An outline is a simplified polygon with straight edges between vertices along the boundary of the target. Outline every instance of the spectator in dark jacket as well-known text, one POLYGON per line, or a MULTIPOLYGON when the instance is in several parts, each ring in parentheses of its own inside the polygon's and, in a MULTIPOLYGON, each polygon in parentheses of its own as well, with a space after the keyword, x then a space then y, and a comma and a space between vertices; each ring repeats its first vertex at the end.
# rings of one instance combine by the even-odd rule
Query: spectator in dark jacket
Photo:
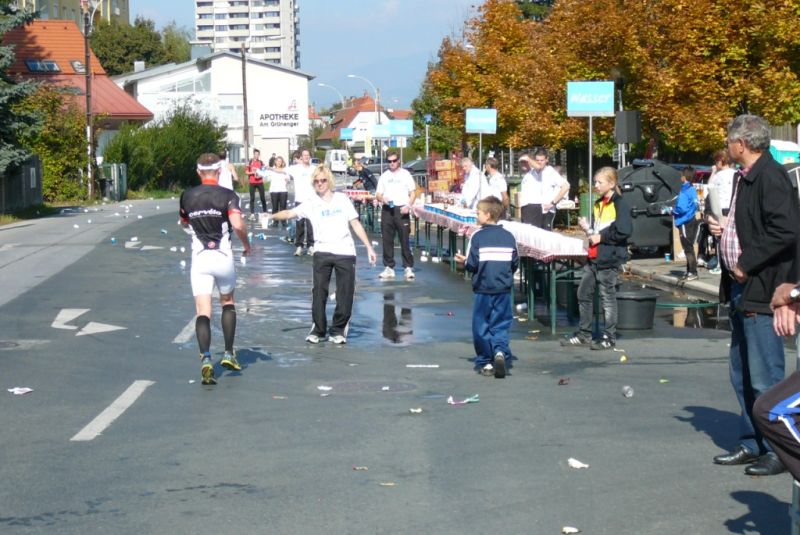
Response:
POLYGON ((615 347, 617 316, 616 288, 620 266, 627 260, 627 239, 632 233, 632 223, 629 206, 622 196, 617 184, 617 170, 611 167, 603 167, 594 175, 594 187, 599 196, 593 207, 593 226, 583 218, 579 218, 579 224, 586 233, 589 240, 588 260, 578 290, 580 322, 579 331, 562 339, 561 345, 566 346, 590 345, 591 349, 600 350, 611 349, 615 347), (594 295, 598 285, 605 323, 602 337, 592 341, 592 326, 594 295))
POLYGON ((510 291, 513 285, 513 275, 519 265, 519 259, 514 236, 496 223, 504 213, 503 202, 492 196, 488 196, 477 203, 477 218, 481 228, 472 235, 466 255, 456 254, 455 259, 457 263, 464 265, 466 270, 473 273, 472 283, 475 296, 472 325, 474 346, 476 354, 475 367, 485 375, 493 375, 497 378, 504 378, 511 354, 509 344, 509 331, 513 318, 511 295, 510 291))
POLYGON ((782 339, 773 328, 773 312, 769 305, 776 288, 783 283, 796 282, 793 266, 800 221, 800 208, 797 194, 785 170, 769 155, 770 131, 764 118, 751 115, 741 115, 733 120, 728 128, 727 143, 731 159, 742 167, 735 176, 730 210, 724 226, 710 222, 710 231, 720 238, 720 254, 723 268, 720 291, 720 301, 729 301, 731 318, 730 379, 741 408, 739 442, 735 450, 715 456, 714 463, 726 465, 750 464, 744 469, 747 475, 774 475, 784 471, 784 466, 752 421, 755 400, 784 378, 784 351, 782 339))

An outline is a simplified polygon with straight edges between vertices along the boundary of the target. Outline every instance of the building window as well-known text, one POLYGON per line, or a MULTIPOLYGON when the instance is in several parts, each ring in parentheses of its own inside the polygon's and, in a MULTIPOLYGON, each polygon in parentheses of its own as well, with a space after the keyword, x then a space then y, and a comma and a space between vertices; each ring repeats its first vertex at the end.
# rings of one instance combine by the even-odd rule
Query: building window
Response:
POLYGON ((246 30, 248 29, 248 25, 244 24, 236 24, 228 26, 230 27, 228 28, 233 31, 234 30, 246 30))
POLYGON ((223 20, 228 18, 228 15, 224 13, 219 13, 214 15, 214 18, 218 20, 223 20))
POLYGON ((26 66, 30 72, 39 73, 56 73, 61 72, 61 70, 55 61, 49 60, 30 60, 25 60, 26 66))
POLYGON ((280 53, 280 47, 267 47, 264 49, 266 53, 280 53))
POLYGON ((199 32, 206 31, 210 31, 214 29, 214 26, 208 25, 198 25, 197 29, 199 32))
POLYGON ((196 3, 198 8, 211 7, 213 6, 213 2, 209 1, 201 1, 196 3))
POLYGON ((204 20, 205 19, 213 19, 215 15, 211 14, 198 14, 198 19, 204 20))
POLYGON ((224 32, 228 31, 228 26, 224 25, 217 25, 216 27, 215 25, 215 30, 220 32, 224 32))

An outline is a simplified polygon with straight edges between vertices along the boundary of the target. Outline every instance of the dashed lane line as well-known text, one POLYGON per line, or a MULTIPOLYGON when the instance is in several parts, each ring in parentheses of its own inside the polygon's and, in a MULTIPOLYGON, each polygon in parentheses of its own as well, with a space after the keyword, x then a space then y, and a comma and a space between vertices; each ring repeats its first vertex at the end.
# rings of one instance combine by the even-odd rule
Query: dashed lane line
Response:
POLYGON ((97 437, 131 406, 144 392, 147 388, 155 384, 155 381, 143 380, 137 380, 132 383, 120 396, 88 424, 70 439, 70 441, 90 441, 97 437))

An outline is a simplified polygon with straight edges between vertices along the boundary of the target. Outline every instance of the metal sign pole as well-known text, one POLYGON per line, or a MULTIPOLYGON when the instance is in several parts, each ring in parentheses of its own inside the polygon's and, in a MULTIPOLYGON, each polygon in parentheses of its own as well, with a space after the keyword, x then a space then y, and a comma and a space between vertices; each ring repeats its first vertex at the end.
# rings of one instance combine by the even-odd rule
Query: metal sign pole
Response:
POLYGON ((594 227, 593 214, 593 167, 592 163, 593 147, 593 116, 589 115, 588 119, 589 119, 588 127, 589 131, 588 158, 588 176, 589 204, 587 212, 588 214, 590 227, 594 227))

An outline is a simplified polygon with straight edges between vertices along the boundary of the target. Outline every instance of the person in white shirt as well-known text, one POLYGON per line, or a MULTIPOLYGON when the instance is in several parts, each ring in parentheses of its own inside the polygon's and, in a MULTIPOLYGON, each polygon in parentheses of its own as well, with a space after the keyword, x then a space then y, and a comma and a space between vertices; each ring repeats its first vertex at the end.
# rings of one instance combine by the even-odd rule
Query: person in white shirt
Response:
POLYGON ((485 170, 488 176, 488 181, 490 189, 490 194, 501 201, 507 215, 509 206, 508 186, 505 177, 499 170, 499 163, 497 159, 492 157, 486 159, 484 166, 485 170))
POLYGON ((313 260, 312 327, 306 338, 307 342, 316 344, 327 335, 329 341, 335 344, 345 344, 352 310, 355 287, 356 252, 351 229, 365 246, 370 264, 374 265, 377 258, 368 236, 351 201, 345 194, 333 191, 335 184, 332 172, 325 165, 320 165, 311 173, 315 194, 293 209, 272 214, 271 219, 284 220, 292 218, 304 218, 310 220, 315 230, 316 239, 315 243, 316 249, 313 260), (326 308, 331 276, 334 271, 336 276, 336 305, 330 326, 327 325, 326 308))
MULTIPOLYGON (((309 150, 305 149, 300 154, 299 162, 287 168, 288 174, 293 178, 295 192, 294 201, 296 207, 315 195, 314 189, 311 182, 311 177, 315 168, 310 163, 311 156, 309 150)), ((310 221, 306 218, 300 218, 297 222, 296 226, 295 243, 296 248, 294 256, 301 256, 304 244, 307 248, 307 253, 312 256, 315 252, 314 244, 315 246, 314 230, 310 221)))
POLYGON ((465 157, 461 159, 461 164, 464 175, 464 181, 462 186, 460 203, 466 208, 475 209, 479 200, 491 194, 491 192, 489 184, 482 172, 473 163, 469 157, 465 157))
MULTIPOLYGON (((291 178, 287 171, 284 158, 281 156, 276 156, 270 159, 273 161, 274 166, 258 170, 258 175, 269 180, 269 188, 270 200, 272 207, 272 214, 287 209, 288 191, 288 182, 291 178)), ((280 223, 285 229, 287 225, 285 220, 280 223)), ((273 220, 273 226, 277 226, 278 222, 273 220)))
POLYGON ((521 221, 550 231, 555 216, 556 206, 569 190, 569 182, 552 167, 548 165, 548 154, 545 148, 538 148, 532 157, 524 153, 519 160, 521 168, 526 173, 520 185, 519 202, 521 209, 521 221))
POLYGON ((224 148, 218 155, 221 161, 220 165, 221 165, 218 182, 220 186, 230 190, 235 191, 234 183, 238 184, 239 182, 238 175, 233 164, 230 163, 227 158, 229 153, 224 148))
POLYGON ((701 250, 698 259, 698 265, 712 266, 709 272, 716 275, 722 272, 719 262, 719 254, 714 261, 708 253, 708 237, 710 236, 713 240, 715 251, 719 250, 719 239, 711 235, 709 231, 709 223, 720 224, 711 209, 711 198, 713 194, 717 198, 723 219, 723 226, 728 214, 731 201, 735 171, 731 165, 729 154, 727 150, 718 150, 714 156, 714 165, 708 181, 708 193, 705 199, 705 223, 701 230, 700 242, 701 250))
POLYGON ((410 227, 410 210, 416 196, 416 184, 410 173, 401 167, 399 158, 396 152, 389 152, 386 157, 390 168, 383 172, 379 178, 376 193, 376 200, 382 204, 381 225, 384 270, 378 277, 384 280, 395 278, 394 241, 395 234, 399 234, 405 278, 410 281, 416 277, 413 270, 414 260, 409 243, 410 227))

